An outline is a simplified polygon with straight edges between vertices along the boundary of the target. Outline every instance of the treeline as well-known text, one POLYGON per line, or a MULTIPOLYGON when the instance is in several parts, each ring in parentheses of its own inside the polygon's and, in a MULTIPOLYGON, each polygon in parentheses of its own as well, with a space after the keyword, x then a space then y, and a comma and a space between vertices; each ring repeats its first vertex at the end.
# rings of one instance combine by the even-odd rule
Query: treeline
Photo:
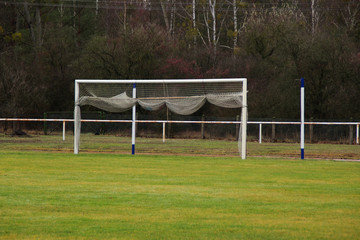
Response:
POLYGON ((250 0, 246 1, 238 0, 120 0, 0 0, 0 117, 19 117, 40 116, 47 111, 72 111, 74 102, 74 78, 99 79, 135 79, 247 77, 249 88, 249 118, 299 118, 300 77, 306 78, 306 117, 317 119, 360 119, 360 2, 356 0, 250 0))

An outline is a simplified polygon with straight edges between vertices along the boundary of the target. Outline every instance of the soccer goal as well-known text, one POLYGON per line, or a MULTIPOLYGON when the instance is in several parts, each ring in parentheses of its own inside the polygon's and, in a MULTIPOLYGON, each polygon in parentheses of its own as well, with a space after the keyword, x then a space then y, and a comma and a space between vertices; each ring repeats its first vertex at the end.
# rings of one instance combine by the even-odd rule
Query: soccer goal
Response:
POLYGON ((241 108, 241 130, 239 136, 239 149, 242 159, 246 159, 247 101, 247 78, 228 78, 226 79, 187 79, 165 80, 75 80, 74 138, 74 155, 79 153, 81 125, 81 106, 90 105, 105 111, 112 112, 123 112, 132 109, 132 154, 135 154, 135 141, 136 105, 150 111, 154 111, 166 107, 171 111, 177 114, 186 115, 192 114, 198 110, 207 102, 220 107, 229 108, 241 108))

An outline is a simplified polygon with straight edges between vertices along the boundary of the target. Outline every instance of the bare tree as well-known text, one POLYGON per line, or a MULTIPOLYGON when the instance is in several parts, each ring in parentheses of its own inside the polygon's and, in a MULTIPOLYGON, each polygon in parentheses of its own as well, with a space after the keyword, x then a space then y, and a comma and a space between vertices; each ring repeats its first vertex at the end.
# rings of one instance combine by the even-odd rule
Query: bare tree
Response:
POLYGON ((353 31, 360 23, 360 2, 352 1, 350 1, 346 3, 345 7, 341 9, 341 15, 348 30, 353 31))
POLYGON ((35 11, 35 15, 30 12, 29 6, 27 1, 24 1, 24 9, 25 19, 30 31, 31 36, 33 43, 36 48, 41 48, 42 42, 43 44, 42 33, 42 28, 41 13, 40 6, 36 5, 35 7, 34 5, 35 11), (31 16, 34 15, 34 17, 31 16))
POLYGON ((238 8, 237 7, 237 3, 236 5, 237 1, 235 0, 233 0, 233 4, 232 2, 233 8, 233 17, 234 31, 233 48, 235 52, 236 46, 237 48, 238 34, 238 27, 237 12, 238 8))
POLYGON ((314 34, 316 30, 319 20, 319 13, 317 11, 317 4, 316 0, 311 0, 311 30, 312 34, 314 34))
POLYGON ((160 4, 162 12, 163 18, 167 31, 174 37, 175 29, 176 5, 175 0, 160 0, 160 4))
POLYGON ((223 30, 223 24, 226 19, 227 15, 230 5, 226 5, 226 1, 221 1, 217 2, 217 0, 208 0, 208 2, 203 5, 203 21, 205 28, 207 41, 205 41, 204 35, 200 34, 202 40, 205 45, 207 43, 207 48, 212 52, 214 60, 216 59, 217 53, 217 48, 219 44, 220 34, 223 30), (221 10, 221 14, 218 14, 217 10, 219 7, 221 10), (220 20, 220 23, 217 21, 220 20))

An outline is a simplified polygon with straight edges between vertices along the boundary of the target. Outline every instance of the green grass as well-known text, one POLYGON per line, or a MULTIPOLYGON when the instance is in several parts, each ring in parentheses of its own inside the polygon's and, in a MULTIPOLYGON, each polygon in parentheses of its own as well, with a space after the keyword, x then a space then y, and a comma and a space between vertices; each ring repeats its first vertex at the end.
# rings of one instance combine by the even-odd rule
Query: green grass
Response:
MULTIPOLYGON (((63 141, 60 136, 11 137, 0 134, 0 239, 357 239, 360 233, 360 163, 325 160, 298 160, 298 144, 249 143, 249 159, 239 160, 236 142, 215 140, 209 141, 185 139, 167 140, 164 145, 161 139, 137 139, 137 155, 126 154, 130 149, 130 138, 84 135, 80 155, 72 155, 72 136, 63 141)), ((315 144, 307 147, 308 156, 331 158, 359 158, 359 146, 315 144)))
POLYGON ((360 233, 360 164, 355 162, 344 162, 309 160, 304 161, 269 158, 250 158, 244 161, 236 157, 218 157, 139 155, 133 156, 127 154, 85 153, 75 156, 70 153, 61 153, 45 151, 14 151, 9 149, 0 153, 0 239, 7 239, 357 239, 360 233))

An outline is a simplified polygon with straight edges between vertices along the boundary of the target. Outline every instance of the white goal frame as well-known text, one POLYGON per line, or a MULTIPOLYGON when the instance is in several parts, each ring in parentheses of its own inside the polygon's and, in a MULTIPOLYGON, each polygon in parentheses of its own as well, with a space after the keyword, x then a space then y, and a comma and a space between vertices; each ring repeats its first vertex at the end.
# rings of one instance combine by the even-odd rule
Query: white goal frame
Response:
MULTIPOLYGON (((247 120, 247 78, 228 78, 224 79, 177 79, 169 80, 171 79, 155 80, 121 80, 79 79, 75 80, 75 91, 74 124, 74 154, 79 154, 80 138, 80 129, 79 125, 81 122, 79 116, 81 106, 77 105, 80 97, 80 84, 93 83, 91 84, 98 83, 100 84, 103 83, 110 84, 108 83, 121 84, 133 84, 133 98, 136 98, 136 83, 164 83, 162 84, 170 83, 217 83, 219 82, 224 83, 237 82, 242 85, 242 102, 241 125, 241 134, 239 134, 239 140, 241 140, 241 158, 246 160, 246 156, 247 120)), ((136 118, 136 104, 132 108, 132 154, 135 154, 136 118)))

